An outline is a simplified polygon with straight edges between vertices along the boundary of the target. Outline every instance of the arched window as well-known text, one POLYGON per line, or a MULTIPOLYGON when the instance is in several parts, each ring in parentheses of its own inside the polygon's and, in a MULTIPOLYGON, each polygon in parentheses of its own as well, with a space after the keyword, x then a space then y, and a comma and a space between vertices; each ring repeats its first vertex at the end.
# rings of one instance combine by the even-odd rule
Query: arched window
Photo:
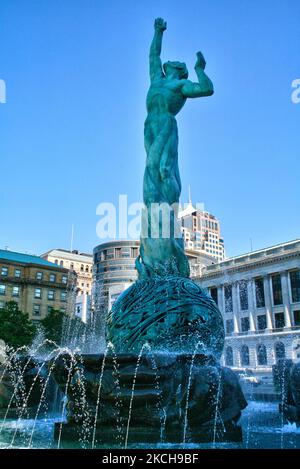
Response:
POLYGON ((84 269, 84 265, 82 263, 80 269, 83 273, 84 269))
POLYGON ((233 351, 232 347, 228 346, 227 348, 226 346, 225 357, 225 362, 227 366, 233 366, 233 351))
POLYGON ((85 272, 89 272, 89 269, 88 264, 85 268, 85 272))
POLYGON ((63 266, 63 260, 60 261, 60 266, 63 266))
POLYGON ((250 362, 249 351, 249 347, 247 345, 243 345, 241 348, 241 365, 244 366, 249 366, 250 362))
POLYGON ((277 342, 275 346, 275 353, 276 361, 280 359, 285 358, 285 347, 283 343, 281 342, 277 342))
POLYGON ((257 347, 257 361, 258 365, 267 365, 267 354, 265 345, 261 344, 260 343, 257 347))

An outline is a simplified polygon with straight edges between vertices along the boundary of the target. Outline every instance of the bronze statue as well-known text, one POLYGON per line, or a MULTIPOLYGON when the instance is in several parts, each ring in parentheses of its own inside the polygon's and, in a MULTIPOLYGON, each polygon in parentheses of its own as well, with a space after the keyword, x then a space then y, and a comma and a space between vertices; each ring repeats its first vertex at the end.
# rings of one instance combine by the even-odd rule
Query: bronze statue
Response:
POLYGON ((167 273, 189 277, 189 266, 185 255, 180 230, 177 225, 177 208, 181 191, 181 184, 178 163, 178 136, 177 123, 175 117, 182 108, 188 98, 196 98, 213 95, 213 84, 204 71, 206 63, 202 53, 198 51, 195 69, 199 82, 188 81, 188 71, 185 63, 168 61, 163 65, 160 57, 162 45, 163 33, 166 29, 166 22, 161 18, 157 18, 154 25, 155 31, 150 50, 150 78, 151 82, 146 101, 148 114, 145 122, 144 139, 147 156, 144 176, 143 191, 144 202, 146 209, 142 217, 141 257, 136 264, 140 278, 156 275, 162 276, 167 273), (151 214, 151 208, 152 204, 168 204, 170 208, 168 223, 174 228, 169 237, 163 237, 161 228, 161 221, 156 222, 151 214), (151 236, 151 227, 159 222, 158 237, 151 236))

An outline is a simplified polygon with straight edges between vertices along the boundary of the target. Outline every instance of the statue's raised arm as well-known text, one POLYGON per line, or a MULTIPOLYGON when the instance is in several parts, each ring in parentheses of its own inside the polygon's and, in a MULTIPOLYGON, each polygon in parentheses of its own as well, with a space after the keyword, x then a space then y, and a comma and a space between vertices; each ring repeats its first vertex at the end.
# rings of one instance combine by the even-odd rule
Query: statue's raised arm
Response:
POLYGON ((163 33, 166 29, 167 25, 165 21, 161 18, 157 18, 155 21, 154 26, 155 31, 153 39, 151 44, 149 57, 150 65, 150 77, 151 81, 156 80, 154 79, 160 78, 164 75, 163 72, 161 59, 160 57, 162 45, 162 41, 163 33))
POLYGON ((195 98, 200 97, 211 96, 214 92, 212 81, 209 78, 204 71, 206 64, 206 62, 202 53, 198 51, 197 56, 197 60, 195 65, 195 69, 198 79, 198 83, 187 80, 182 89, 183 95, 187 98, 195 98))

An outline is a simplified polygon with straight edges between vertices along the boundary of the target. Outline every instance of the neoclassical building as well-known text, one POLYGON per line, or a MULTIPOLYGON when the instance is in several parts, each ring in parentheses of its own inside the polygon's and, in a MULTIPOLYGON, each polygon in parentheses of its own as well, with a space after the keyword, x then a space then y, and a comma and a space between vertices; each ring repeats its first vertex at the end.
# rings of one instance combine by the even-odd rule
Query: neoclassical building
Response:
POLYGON ((195 279, 202 287, 206 288, 217 303, 223 315, 226 335, 225 349, 223 358, 225 365, 237 367, 271 367, 279 357, 295 358, 300 344, 300 239, 228 259, 219 263, 207 266, 202 271, 202 275, 195 279))

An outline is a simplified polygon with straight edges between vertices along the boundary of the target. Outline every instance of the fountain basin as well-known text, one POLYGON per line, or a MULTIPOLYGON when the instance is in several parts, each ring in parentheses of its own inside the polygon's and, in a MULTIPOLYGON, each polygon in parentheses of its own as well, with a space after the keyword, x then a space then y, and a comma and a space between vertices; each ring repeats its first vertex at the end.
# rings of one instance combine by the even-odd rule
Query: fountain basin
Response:
POLYGON ((168 442, 172 443, 189 442, 193 443, 212 441, 242 441, 242 433, 238 423, 242 410, 247 405, 237 377, 230 369, 221 367, 213 356, 201 354, 181 354, 149 351, 138 354, 111 354, 71 356, 63 355, 51 364, 55 381, 68 398, 67 411, 67 422, 56 423, 55 437, 67 441, 86 441, 88 446, 111 444, 123 447, 130 443, 168 442))

